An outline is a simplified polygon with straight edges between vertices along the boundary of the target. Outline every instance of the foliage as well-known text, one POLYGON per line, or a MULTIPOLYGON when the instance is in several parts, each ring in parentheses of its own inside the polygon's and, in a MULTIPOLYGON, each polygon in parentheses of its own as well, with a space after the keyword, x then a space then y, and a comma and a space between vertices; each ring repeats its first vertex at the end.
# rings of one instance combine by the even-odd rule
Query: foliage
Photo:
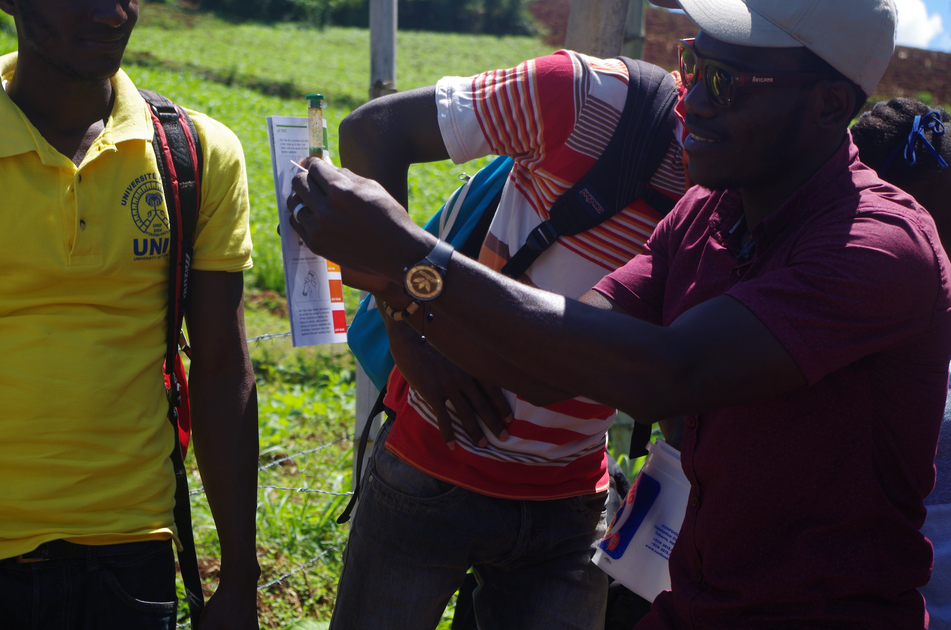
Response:
POLYGON ((536 29, 529 16, 525 0, 406 0, 399 6, 399 28, 403 29, 500 35, 526 35, 535 33, 536 29))
MULTIPOLYGON (((289 339, 280 337, 252 343, 249 347, 258 387, 260 454, 258 509, 257 514, 258 556, 262 571, 258 600, 262 628, 320 628, 326 625, 308 626, 300 620, 330 620, 348 528, 335 522, 348 500, 352 482, 351 471, 355 389, 352 356, 344 345, 294 349, 289 339)), ((189 483, 193 490, 192 511, 200 568, 208 595, 216 588, 220 570, 220 549, 214 522, 201 487, 201 480, 194 470, 189 483)), ((246 327, 251 338, 286 328, 286 302, 279 296, 250 291, 247 298, 246 327)), ((187 610, 179 584, 179 623, 187 622, 187 610)))
POLYGON ((0 11, 0 32, 10 36, 15 36, 16 31, 14 19, 9 15, 0 11))
MULTIPOLYGON (((646 456, 634 459, 629 458, 634 420, 627 414, 620 412, 608 432, 608 453, 613 457, 627 477, 633 481, 646 460, 646 456)), ((652 442, 664 438, 658 425, 653 425, 651 437, 652 442)))
MULTIPOLYGON (((537 29, 528 12, 526 0, 401 0, 398 9, 398 29, 502 35, 533 35, 537 29)), ((202 0, 201 9, 215 12, 223 16, 247 20, 303 22, 318 26, 336 25, 366 27, 369 22, 369 0, 202 0)))
POLYGON ((930 92, 926 91, 919 91, 915 93, 914 98, 930 107, 934 107, 934 96, 930 92))
POLYGON ((328 23, 332 14, 338 6, 346 4, 349 0, 202 0, 201 5, 202 9, 215 12, 229 17, 247 20, 270 21, 293 21, 304 22, 320 26, 328 23))

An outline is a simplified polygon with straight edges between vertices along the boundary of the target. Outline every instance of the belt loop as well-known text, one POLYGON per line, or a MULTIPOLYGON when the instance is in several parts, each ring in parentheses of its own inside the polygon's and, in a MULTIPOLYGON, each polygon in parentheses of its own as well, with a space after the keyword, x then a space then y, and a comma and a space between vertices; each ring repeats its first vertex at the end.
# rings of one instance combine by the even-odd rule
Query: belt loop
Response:
POLYGON ((13 558, 5 559, 4 561, 8 560, 12 560, 19 564, 30 564, 42 562, 45 562, 49 559, 41 558, 25 558, 22 554, 13 558))
POLYGON ((98 561, 97 547, 93 545, 85 545, 87 569, 89 571, 99 570, 98 561))

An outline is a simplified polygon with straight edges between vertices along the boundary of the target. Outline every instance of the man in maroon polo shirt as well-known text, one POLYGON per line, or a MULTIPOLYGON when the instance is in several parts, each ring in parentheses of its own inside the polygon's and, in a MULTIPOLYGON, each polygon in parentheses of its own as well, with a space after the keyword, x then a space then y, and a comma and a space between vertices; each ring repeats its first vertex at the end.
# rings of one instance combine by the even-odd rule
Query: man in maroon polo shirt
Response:
POLYGON ((679 0, 703 32, 682 44, 689 173, 696 185, 654 232, 644 253, 607 277, 577 303, 509 281, 437 245, 374 183, 316 161, 295 181, 291 204, 305 203, 295 227, 311 248, 351 268, 350 282, 369 287, 403 282, 422 265, 431 269, 432 290, 424 301, 408 286, 406 305, 415 298, 429 314, 424 338, 466 370, 489 381, 500 363, 547 386, 552 399, 576 393, 625 410, 642 421, 687 415, 681 462, 691 483, 688 511, 670 559, 672 590, 661 594, 637 630, 680 628, 926 628, 927 618, 918 587, 928 582, 932 547, 919 532, 925 513, 922 502, 934 483, 933 457, 945 399, 951 344, 951 268, 930 217, 911 197, 883 182, 859 162, 846 126, 881 77, 894 47, 895 8, 891 0, 679 0))

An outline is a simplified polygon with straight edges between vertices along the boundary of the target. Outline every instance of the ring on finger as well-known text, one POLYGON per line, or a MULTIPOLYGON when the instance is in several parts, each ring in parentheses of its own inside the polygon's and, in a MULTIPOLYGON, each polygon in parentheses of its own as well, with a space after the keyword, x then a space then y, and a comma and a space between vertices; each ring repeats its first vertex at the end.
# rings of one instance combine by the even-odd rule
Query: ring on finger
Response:
POLYGON ((298 215, 299 211, 304 208, 307 207, 302 203, 298 203, 294 208, 292 211, 292 214, 295 220, 299 222, 298 215))

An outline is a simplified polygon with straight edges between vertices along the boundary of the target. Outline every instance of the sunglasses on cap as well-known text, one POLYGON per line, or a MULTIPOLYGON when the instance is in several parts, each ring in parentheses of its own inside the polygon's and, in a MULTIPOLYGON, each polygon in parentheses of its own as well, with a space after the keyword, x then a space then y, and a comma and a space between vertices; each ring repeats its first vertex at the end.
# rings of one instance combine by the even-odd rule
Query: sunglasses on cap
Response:
POLYGON ((742 72, 718 61, 703 59, 693 47, 694 38, 679 40, 680 74, 684 85, 689 92, 701 79, 704 83, 708 98, 716 105, 722 108, 730 108, 735 100, 737 89, 749 87, 788 87, 799 86, 824 79, 832 78, 830 74, 798 72, 776 73, 756 73, 742 72))

